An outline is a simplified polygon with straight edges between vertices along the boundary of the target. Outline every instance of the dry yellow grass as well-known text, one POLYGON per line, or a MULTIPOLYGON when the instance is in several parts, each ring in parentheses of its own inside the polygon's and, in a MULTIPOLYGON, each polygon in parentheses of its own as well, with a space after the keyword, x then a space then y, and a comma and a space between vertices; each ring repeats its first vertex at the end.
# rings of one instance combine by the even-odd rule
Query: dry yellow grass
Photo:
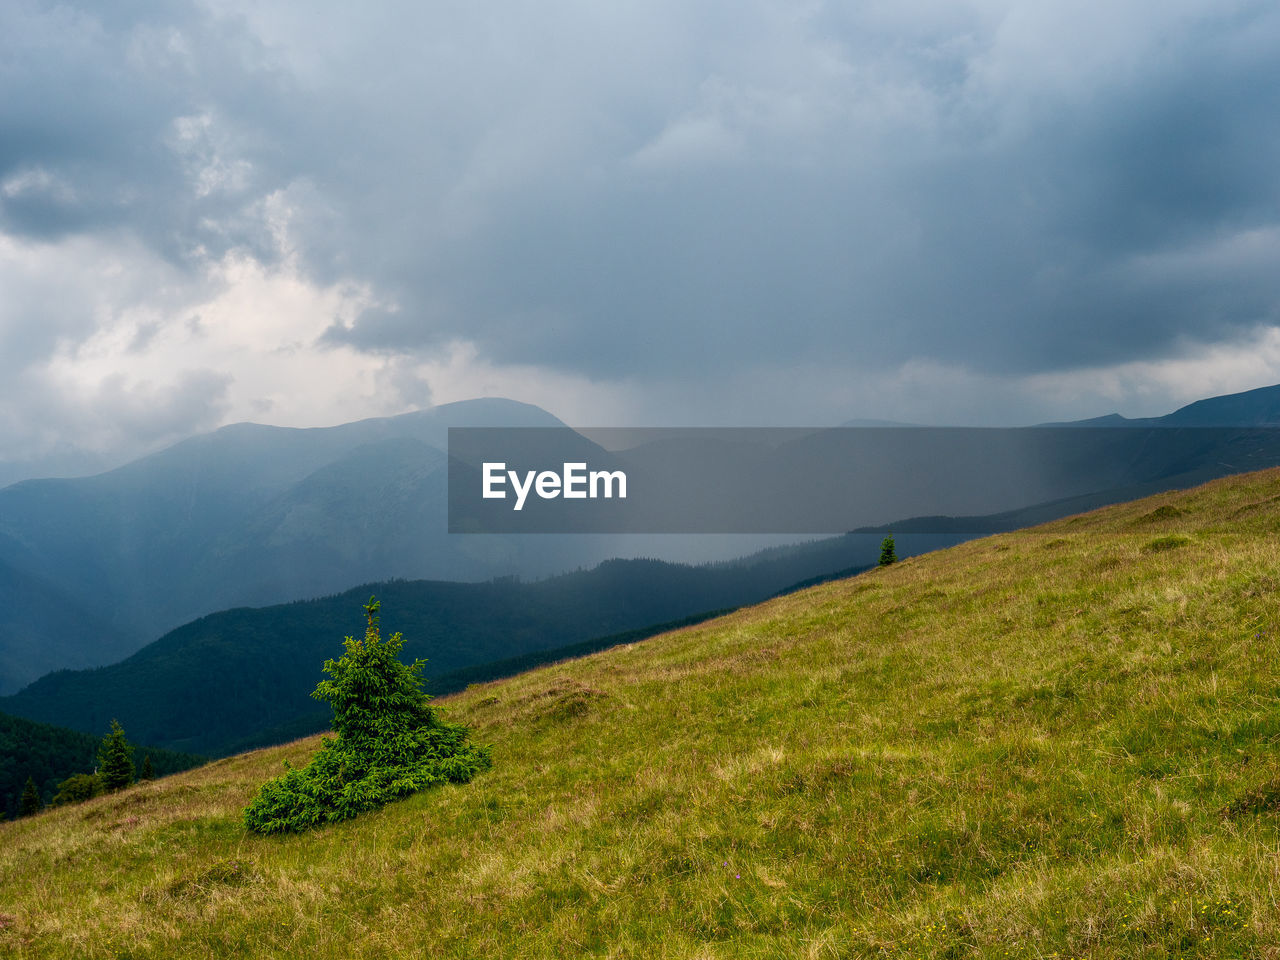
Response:
POLYGON ((245 833, 238 814, 261 782, 316 749, 315 739, 261 751, 0 828, 0 954, 16 957, 706 957, 1280 957, 1280 830, 1280 472, 1269 470, 988 539, 791 595, 705 624, 467 691, 446 704, 494 749, 495 768, 468 785, 430 791, 371 815, 300 837, 262 838, 245 833))

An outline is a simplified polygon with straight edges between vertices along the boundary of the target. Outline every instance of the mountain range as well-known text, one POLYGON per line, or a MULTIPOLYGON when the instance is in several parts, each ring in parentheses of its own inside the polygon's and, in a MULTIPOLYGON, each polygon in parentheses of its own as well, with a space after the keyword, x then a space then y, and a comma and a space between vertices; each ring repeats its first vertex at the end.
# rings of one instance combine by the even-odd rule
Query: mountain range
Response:
MULTIPOLYGON (((0 489, 0 631, 0 693, 11 693, 51 671, 115 664, 171 630, 220 610, 276 604, 337 593, 357 584, 395 579, 477 581, 513 574, 538 577, 589 565, 621 552, 619 537, 463 535, 446 533, 447 431, 452 426, 565 427, 559 419, 537 407, 500 399, 484 399, 326 428, 292 429, 245 423, 229 426, 96 476, 22 481, 0 489)), ((1202 444, 1155 444, 1135 470, 1100 472, 1084 494, 1065 497, 1046 485, 1045 504, 1019 503, 1001 518, 905 520, 871 528, 971 534, 1007 528, 1026 512, 1040 520, 1159 489, 1191 485, 1219 475, 1262 467, 1280 458, 1280 443, 1239 432, 1202 444)), ((1164 417, 1132 420, 1117 415, 1063 426, 1094 427, 1268 427, 1280 423, 1279 386, 1196 402, 1164 417)), ((643 463, 671 472, 672 450, 655 444, 643 463)), ((704 607, 671 611, 678 617, 723 604, 710 599, 704 607)), ((1097 457, 1083 456, 1086 469, 1097 472, 1097 457)), ((643 625, 627 621, 607 629, 629 629, 643 625)), ((761 599, 745 593, 737 603, 761 599)))
POLYGON ((96 476, 22 481, 0 489, 0 596, 7 614, 0 619, 0 692, 10 691, 55 668, 93 666, 116 661, 172 628, 215 610, 313 597, 389 577, 479 579, 516 570, 550 572, 575 566, 583 555, 569 543, 449 537, 444 530, 445 446, 449 426, 559 426, 561 422, 537 407, 493 399, 452 404, 417 413, 315 429, 290 429, 245 423, 229 426, 96 476))

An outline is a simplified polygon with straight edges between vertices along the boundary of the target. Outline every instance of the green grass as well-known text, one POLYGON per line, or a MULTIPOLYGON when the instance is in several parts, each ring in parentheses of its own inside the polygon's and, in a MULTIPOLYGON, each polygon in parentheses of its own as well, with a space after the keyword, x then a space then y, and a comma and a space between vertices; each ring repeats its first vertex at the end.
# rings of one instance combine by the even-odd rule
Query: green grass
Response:
POLYGON ((677 632, 478 687, 442 702, 494 749, 495 768, 466 786, 438 788, 347 823, 293 838, 255 838, 241 827, 239 813, 261 782, 315 751, 316 739, 235 757, 118 794, 0 827, 0 955, 18 957, 538 958, 1013 957, 1280 957, 1280 472, 1269 470, 972 543, 794 594, 677 632))

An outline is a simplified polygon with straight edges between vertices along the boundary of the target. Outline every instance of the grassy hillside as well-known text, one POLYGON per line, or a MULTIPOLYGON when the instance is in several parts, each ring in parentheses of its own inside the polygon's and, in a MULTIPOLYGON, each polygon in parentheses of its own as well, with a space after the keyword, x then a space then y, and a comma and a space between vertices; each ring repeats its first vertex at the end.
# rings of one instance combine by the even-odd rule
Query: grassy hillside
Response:
POLYGON ((344 825, 297 838, 249 837, 238 814, 260 782, 315 749, 314 739, 225 760, 130 791, 0 828, 0 953, 15 957, 728 957, 1280 957, 1280 675, 1280 471, 1267 471, 972 543, 785 597, 674 633, 465 691, 449 703, 494 750, 495 768, 466 786, 437 789, 344 825))

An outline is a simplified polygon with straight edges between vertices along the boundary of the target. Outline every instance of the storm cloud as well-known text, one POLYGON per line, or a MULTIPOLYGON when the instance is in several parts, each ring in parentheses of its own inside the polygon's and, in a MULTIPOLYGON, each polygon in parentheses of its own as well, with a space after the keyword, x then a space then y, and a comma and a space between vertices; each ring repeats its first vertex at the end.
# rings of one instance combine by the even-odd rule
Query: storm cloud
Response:
MULTIPOLYGON (((1 366, 47 390, 97 397, 127 425, 140 397, 168 390, 180 415, 137 427, 139 444, 236 416, 293 423, 329 411, 388 412, 480 391, 561 405, 558 416, 672 422, 838 422, 853 416, 993 422, 1014 402, 1029 415, 1157 414, 1208 389, 1226 392, 1280 380, 1280 180, 1280 9, 1271 3, 730 2, 299 4, 271 10, 247 3, 8 4, 0 15, 0 186, 1 366), (310 401, 308 370, 321 390, 349 390, 345 405, 310 401)), ((102 426, 20 431, 39 392, 0 387, 11 443, 102 442, 102 426)))

